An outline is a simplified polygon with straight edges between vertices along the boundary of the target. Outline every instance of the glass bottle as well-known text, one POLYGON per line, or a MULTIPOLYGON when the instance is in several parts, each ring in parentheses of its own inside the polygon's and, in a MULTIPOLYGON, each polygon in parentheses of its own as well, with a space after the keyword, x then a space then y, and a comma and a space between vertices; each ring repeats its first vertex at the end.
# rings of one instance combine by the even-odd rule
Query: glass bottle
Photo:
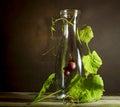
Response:
POLYGON ((60 13, 60 17, 63 18, 63 19, 62 38, 60 42, 60 44, 57 55, 56 60, 55 70, 56 72, 56 80, 57 90, 62 90, 57 96, 58 99, 63 99, 65 96, 67 91, 67 87, 69 84, 73 76, 77 73, 79 73, 81 76, 82 71, 82 67, 81 54, 82 56, 81 49, 81 45, 79 41, 77 39, 77 23, 80 15, 80 11, 76 9, 64 9, 66 10, 61 10, 60 13), (67 68, 69 68, 69 65, 70 61, 73 61, 75 65, 75 69, 69 72, 67 72, 67 68))

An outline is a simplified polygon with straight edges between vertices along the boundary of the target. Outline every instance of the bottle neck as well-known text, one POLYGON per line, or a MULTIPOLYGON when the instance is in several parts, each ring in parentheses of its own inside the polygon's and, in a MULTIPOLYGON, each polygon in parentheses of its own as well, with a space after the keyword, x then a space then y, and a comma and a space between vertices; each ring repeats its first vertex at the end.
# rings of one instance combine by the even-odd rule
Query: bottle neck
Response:
POLYGON ((61 10, 60 13, 61 18, 63 18, 63 34, 67 40, 68 36, 69 38, 69 35, 71 35, 75 36, 76 34, 76 28, 80 13, 80 11, 75 9, 64 9, 66 10, 61 10))

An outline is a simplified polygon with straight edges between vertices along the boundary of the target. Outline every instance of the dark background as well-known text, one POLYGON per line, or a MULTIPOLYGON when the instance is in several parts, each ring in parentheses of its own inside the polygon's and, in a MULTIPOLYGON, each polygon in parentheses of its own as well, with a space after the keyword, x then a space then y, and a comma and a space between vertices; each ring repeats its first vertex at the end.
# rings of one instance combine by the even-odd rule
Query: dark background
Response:
POLYGON ((54 72, 55 57, 51 54, 44 56, 41 55, 44 50, 46 50, 56 43, 56 41, 50 41, 50 31, 49 26, 50 28, 51 17, 58 17, 60 9, 73 8, 80 9, 82 12, 79 23, 84 24, 90 25, 93 29, 95 37, 90 44, 91 48, 96 50, 99 53, 103 60, 103 65, 99 71, 99 73, 103 78, 105 85, 105 93, 113 93, 115 94, 120 92, 120 4, 119 0, 1 0, 1 18, 0 41, 0 63, 1 61, 0 68, 0 91, 39 91, 43 83, 47 77, 50 73, 54 72))

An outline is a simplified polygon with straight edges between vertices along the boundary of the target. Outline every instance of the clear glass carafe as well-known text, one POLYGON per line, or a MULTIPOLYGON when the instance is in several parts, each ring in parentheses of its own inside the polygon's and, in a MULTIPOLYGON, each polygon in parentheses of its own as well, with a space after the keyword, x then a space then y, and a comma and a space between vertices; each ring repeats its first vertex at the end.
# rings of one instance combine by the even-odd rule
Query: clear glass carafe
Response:
POLYGON ((63 18, 63 19, 62 38, 60 42, 60 44, 57 55, 56 60, 55 70, 56 72, 56 80, 57 90, 61 90, 62 88, 62 92, 59 93, 57 97, 59 99, 61 99, 65 97, 67 91, 67 87, 73 76, 77 73, 79 73, 81 76, 82 70, 82 62, 81 58, 82 54, 80 41, 77 40, 77 25, 80 14, 80 11, 76 9, 64 9, 66 10, 61 10, 60 13, 61 18, 63 18), (72 63, 70 62, 74 62, 73 65, 74 69, 69 72, 69 70, 67 73, 67 68, 69 68, 69 63, 72 63))

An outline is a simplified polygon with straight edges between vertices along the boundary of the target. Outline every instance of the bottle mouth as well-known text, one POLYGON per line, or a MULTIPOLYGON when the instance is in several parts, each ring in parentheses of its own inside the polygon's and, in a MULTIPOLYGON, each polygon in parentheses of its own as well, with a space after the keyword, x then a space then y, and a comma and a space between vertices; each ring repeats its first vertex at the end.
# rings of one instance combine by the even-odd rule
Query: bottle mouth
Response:
POLYGON ((73 16, 77 17, 75 16, 80 15, 81 11, 77 9, 62 9, 64 10, 60 10, 60 16, 63 17, 69 18, 70 16, 74 17, 73 16))
POLYGON ((77 9, 62 9, 64 10, 60 10, 60 17, 65 18, 67 18, 67 20, 73 22, 71 23, 76 23, 78 20, 81 13, 81 11, 77 9))

